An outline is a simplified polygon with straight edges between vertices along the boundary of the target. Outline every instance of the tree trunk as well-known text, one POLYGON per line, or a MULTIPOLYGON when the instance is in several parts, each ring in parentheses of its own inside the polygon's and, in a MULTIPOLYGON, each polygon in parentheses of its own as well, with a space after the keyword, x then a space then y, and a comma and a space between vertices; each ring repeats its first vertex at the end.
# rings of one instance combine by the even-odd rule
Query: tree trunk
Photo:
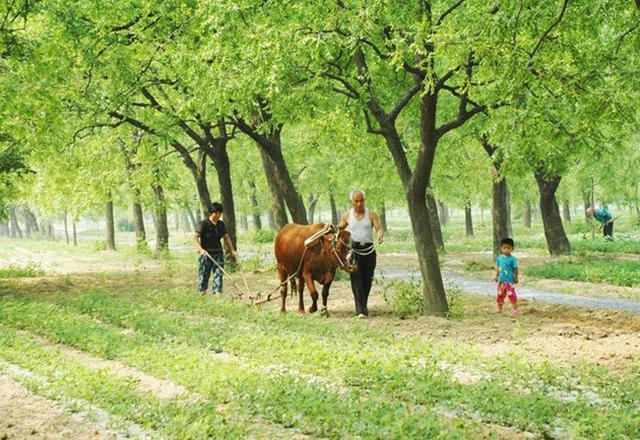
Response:
POLYGON ((565 199, 563 202, 563 217, 564 221, 570 222, 571 220, 570 205, 569 201, 565 199))
POLYGON ((315 197, 311 194, 309 195, 308 212, 308 221, 312 224, 314 223, 314 219, 315 211, 319 197, 320 196, 315 196, 315 197))
POLYGON ((68 228, 68 214, 66 210, 65 209, 63 218, 64 220, 64 226, 66 243, 68 246, 70 241, 69 235, 68 228))
POLYGON ((180 219, 183 225, 183 232, 186 233, 192 232, 190 221, 188 217, 187 211, 186 209, 184 210, 176 211, 176 217, 180 219))
POLYGON ((190 208, 189 210, 188 207, 186 211, 189 218, 190 224, 191 222, 192 230, 194 231, 197 229, 198 225, 198 223, 193 213, 190 208))
POLYGON ((437 205, 436 201, 431 192, 431 188, 428 187, 426 195, 426 202, 428 207, 428 211, 431 224, 430 223, 430 228, 432 235, 432 240, 436 248, 436 249, 444 251, 444 243, 439 218, 439 214, 437 205))
POLYGON ((439 204, 438 211, 440 224, 442 227, 446 227, 448 222, 448 211, 446 206, 443 201, 438 201, 438 206, 439 204))
POLYGON ((507 231, 508 237, 513 237, 513 231, 511 217, 511 199, 510 192, 505 180, 506 192, 506 211, 507 231))
POLYGON ((429 219, 434 217, 430 216, 426 196, 426 191, 408 191, 407 198, 410 216, 416 249, 419 258, 419 262, 423 283, 423 290, 425 313, 429 315, 445 315, 448 309, 437 253, 433 238, 434 235, 431 230, 432 224, 429 219))
POLYGON ((281 191, 282 196, 291 216, 293 222, 299 224, 308 224, 306 210, 302 198, 296 189, 282 154, 281 145, 280 132, 278 130, 270 136, 270 144, 267 150, 268 156, 271 160, 276 181, 281 191))
POLYGON ((163 187, 157 183, 153 183, 152 186, 155 196, 155 207, 154 214, 156 229, 156 251, 163 251, 168 249, 169 239, 169 233, 166 202, 163 187))
POLYGON ((77 237, 76 224, 75 219, 72 219, 72 227, 73 239, 73 243, 74 247, 77 247, 77 237))
POLYGON ((531 224, 532 210, 531 203, 527 201, 524 206, 523 218, 524 226, 525 228, 529 229, 531 228, 531 224))
POLYGON ((591 220, 587 214, 587 210, 592 206, 591 201, 591 200, 588 193, 585 193, 583 197, 584 197, 584 202, 583 200, 584 206, 584 212, 586 222, 591 220))
POLYGON ((250 179, 249 183, 250 191, 250 200, 252 209, 252 213, 254 229, 258 230, 262 229, 262 224, 260 214, 260 209, 257 197, 257 189, 254 181, 250 179))
POLYGON ((287 224, 288 222, 284 199, 280 190, 278 182, 275 175, 274 165, 268 154, 260 147, 260 150, 263 168, 268 185, 272 203, 271 210, 271 218, 274 223, 269 225, 273 228, 271 229, 279 230, 287 224))
POLYGON ((468 200, 465 205, 465 225, 466 237, 470 237, 474 235, 473 227, 472 212, 471 202, 472 201, 468 200))
POLYGON ((382 229, 386 233, 388 229, 387 226, 387 220, 386 207, 384 199, 381 202, 380 214, 379 217, 382 229))
POLYGON ((492 211, 493 237, 493 253, 494 259, 497 258, 500 253, 500 241, 504 238, 510 237, 508 227, 507 187, 507 182, 505 178, 500 178, 498 170, 494 168, 494 178, 492 188, 492 196, 493 200, 492 211))
POLYGON ((4 221, 0 222, 0 236, 9 237, 10 235, 10 229, 9 224, 7 221, 4 221))
POLYGON ((116 250, 115 237, 115 229, 114 212, 113 201, 109 200, 106 204, 106 250, 116 250))
POLYGON ((545 236, 550 254, 553 255, 568 255, 570 252, 570 244, 563 227, 563 225, 558 205, 555 197, 555 193, 562 177, 556 176, 549 178, 545 177, 541 172, 536 172, 535 177, 538 185, 540 196, 540 210, 544 228, 545 236))
POLYGON ((200 209, 204 216, 204 218, 208 218, 209 214, 208 210, 211 203, 211 198, 206 179, 206 152, 201 150, 198 153, 197 163, 189 167, 193 175, 200 204, 200 209))
POLYGON ((248 231, 249 227, 248 220, 248 216, 246 215, 240 215, 240 225, 243 231, 248 231))
POLYGON ((142 250, 147 248, 146 235, 144 224, 144 220, 142 208, 141 204, 138 202, 134 202, 132 208, 134 221, 136 241, 136 245, 138 250, 142 250))
POLYGON ((332 224, 336 225, 340 222, 340 218, 338 212, 333 192, 329 192, 329 198, 331 213, 332 224))
POLYGON ((224 123, 219 123, 218 128, 220 137, 214 139, 212 143, 212 153, 210 156, 213 162, 217 175, 219 190, 224 211, 224 223, 228 234, 235 250, 237 246, 235 202, 234 201, 231 174, 230 162, 227 150, 227 138, 224 123))
POLYGON ((16 205, 11 205, 9 209, 11 226, 10 233, 11 238, 18 238, 22 239, 23 237, 22 231, 19 224, 16 212, 16 205))
POLYGON ((268 212, 268 219, 269 227, 273 230, 278 230, 281 228, 277 227, 275 218, 274 214, 273 209, 270 209, 268 212))

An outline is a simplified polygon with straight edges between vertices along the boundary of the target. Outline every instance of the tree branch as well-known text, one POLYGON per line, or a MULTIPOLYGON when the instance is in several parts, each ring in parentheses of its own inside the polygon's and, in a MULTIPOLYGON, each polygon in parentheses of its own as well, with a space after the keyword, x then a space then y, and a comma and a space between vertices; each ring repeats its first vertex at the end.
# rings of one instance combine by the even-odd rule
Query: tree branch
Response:
POLYGON ((394 122, 400 113, 417 93, 421 90, 421 82, 417 80, 412 88, 408 90, 406 94, 398 101, 388 116, 389 120, 394 122))
POLYGON ((538 42, 530 54, 530 59, 534 57, 540 48, 542 44, 552 30, 560 23, 563 18, 569 3, 569 0, 563 0, 563 3, 561 11, 559 15, 551 24, 543 34, 540 38, 538 42))
POLYGON ((463 4, 465 0, 459 0, 454 4, 442 14, 441 15, 437 21, 435 26, 439 26, 449 14, 450 14, 463 4))

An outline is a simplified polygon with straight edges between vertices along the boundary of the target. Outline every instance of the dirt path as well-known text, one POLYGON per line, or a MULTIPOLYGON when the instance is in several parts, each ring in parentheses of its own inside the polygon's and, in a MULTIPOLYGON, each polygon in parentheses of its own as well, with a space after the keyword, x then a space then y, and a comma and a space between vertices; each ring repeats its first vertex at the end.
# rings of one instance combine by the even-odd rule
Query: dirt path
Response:
POLYGON ((34 439, 115 439, 116 435, 111 431, 92 425, 68 415, 64 410, 49 400, 34 395, 5 375, 0 375, 0 439, 4 440, 29 438, 34 439))
MULTIPOLYGON (((517 290, 519 297, 530 302, 540 301, 573 307, 612 310, 640 313, 640 302, 632 300, 617 298, 594 298, 571 294, 558 293, 520 286, 517 290)), ((494 282, 476 279, 451 270, 442 270, 443 281, 458 287, 466 292, 486 296, 495 296, 496 287, 494 282)), ((403 268, 384 267, 377 270, 377 275, 387 279, 420 280, 420 271, 403 268)))

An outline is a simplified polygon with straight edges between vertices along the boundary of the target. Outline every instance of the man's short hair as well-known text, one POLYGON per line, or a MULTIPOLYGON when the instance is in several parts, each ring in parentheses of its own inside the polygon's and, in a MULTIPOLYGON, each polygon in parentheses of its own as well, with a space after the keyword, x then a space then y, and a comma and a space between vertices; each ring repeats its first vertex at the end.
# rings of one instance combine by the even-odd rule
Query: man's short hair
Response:
POLYGON ((514 248, 514 243, 513 239, 509 238, 502 238, 500 242, 500 246, 507 245, 513 248, 514 248))
POLYGON ((208 209, 209 213, 210 214, 214 214, 212 213, 218 212, 222 213, 223 211, 223 207, 221 203, 217 202, 214 202, 210 204, 208 209))
POLYGON ((366 200, 366 195, 364 191, 360 190, 354 190, 356 191, 351 191, 350 194, 349 198, 353 203, 354 198, 357 193, 361 193, 363 197, 364 200, 366 200))

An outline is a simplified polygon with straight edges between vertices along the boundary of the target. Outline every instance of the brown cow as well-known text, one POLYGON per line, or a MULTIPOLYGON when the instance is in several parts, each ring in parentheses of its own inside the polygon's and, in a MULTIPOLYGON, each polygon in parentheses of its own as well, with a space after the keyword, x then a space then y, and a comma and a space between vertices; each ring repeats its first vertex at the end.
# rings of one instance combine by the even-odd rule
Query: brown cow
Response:
POLYGON ((310 225, 286 224, 276 237, 275 242, 275 253, 279 277, 282 284, 280 289, 281 297, 281 312, 286 312, 285 303, 287 292, 287 278, 296 278, 299 303, 298 308, 298 313, 304 313, 303 290, 306 283, 312 299, 312 304, 309 310, 310 314, 317 311, 318 294, 314 282, 316 281, 323 285, 322 294, 323 314, 327 314, 327 300, 330 287, 335 275, 336 268, 340 267, 349 272, 353 272, 357 269, 349 263, 351 244, 351 237, 348 231, 339 231, 336 236, 337 229, 332 225, 318 224, 310 225), (306 245, 304 241, 321 231, 325 232, 319 237, 306 245))

